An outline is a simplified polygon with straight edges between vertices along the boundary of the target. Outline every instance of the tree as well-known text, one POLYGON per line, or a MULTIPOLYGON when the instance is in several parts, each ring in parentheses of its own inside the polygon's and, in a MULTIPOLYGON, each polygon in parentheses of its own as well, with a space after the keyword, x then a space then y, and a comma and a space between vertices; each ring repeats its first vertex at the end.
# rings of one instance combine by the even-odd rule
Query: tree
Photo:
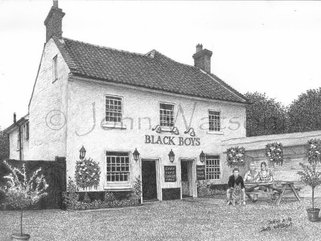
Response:
POLYGON ((309 90, 302 94, 295 100, 292 103, 289 107, 288 113, 289 117, 289 132, 301 132, 308 131, 321 130, 321 88, 318 89, 313 89, 309 90))
POLYGON ((9 140, 8 135, 4 133, 4 132, 0 130, 0 161, 1 161, 5 159, 9 158, 9 140))
POLYGON ((6 197, 5 203, 15 208, 20 208, 20 236, 26 236, 23 233, 23 210, 29 206, 35 204, 42 198, 47 195, 46 189, 50 186, 47 183, 45 178, 43 174, 40 174, 42 168, 39 168, 33 172, 31 176, 27 176, 27 172, 25 166, 25 162, 22 166, 22 168, 13 167, 5 161, 4 163, 10 171, 10 174, 4 177, 7 181, 6 185, 0 188, 0 191, 4 192, 6 197))
POLYGON ((246 93, 245 96, 247 97, 251 104, 247 106, 246 111, 247 120, 246 121, 246 126, 247 136, 253 136, 274 134, 278 134, 285 133, 287 129, 287 112, 285 107, 281 103, 276 101, 275 99, 269 98, 264 94, 255 92, 253 93, 246 93))

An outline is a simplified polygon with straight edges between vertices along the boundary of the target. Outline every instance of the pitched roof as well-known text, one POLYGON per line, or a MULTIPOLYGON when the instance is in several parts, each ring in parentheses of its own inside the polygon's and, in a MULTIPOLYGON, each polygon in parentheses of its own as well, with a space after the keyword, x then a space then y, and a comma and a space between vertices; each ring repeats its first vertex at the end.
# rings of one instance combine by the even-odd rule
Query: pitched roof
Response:
POLYGON ((54 38, 56 43, 72 73, 77 76, 86 77, 104 81, 124 84, 180 94, 211 99, 235 102, 243 103, 247 103, 247 99, 242 95, 213 74, 209 74, 193 66, 179 63, 167 57, 155 50, 153 50, 146 54, 141 54, 107 48, 65 38, 60 39, 54 38))

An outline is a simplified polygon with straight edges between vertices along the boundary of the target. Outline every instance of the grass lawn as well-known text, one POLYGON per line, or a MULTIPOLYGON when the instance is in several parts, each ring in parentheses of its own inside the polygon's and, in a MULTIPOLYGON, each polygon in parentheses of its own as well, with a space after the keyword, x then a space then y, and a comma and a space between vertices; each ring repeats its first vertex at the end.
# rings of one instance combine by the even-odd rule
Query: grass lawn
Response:
MULTIPOLYGON (((249 202, 247 206, 226 206, 223 199, 200 198, 194 199, 169 201, 149 203, 142 206, 116 209, 87 211, 64 211, 58 210, 26 211, 24 221, 24 230, 31 235, 31 240, 47 241, 80 240, 292 240, 321 240, 321 222, 312 223, 307 220, 305 208, 311 204, 307 199, 300 203, 289 200, 278 207, 269 202, 259 201, 254 204, 249 202), (293 226, 283 229, 260 232, 260 228, 266 224, 268 219, 272 219, 291 216, 293 220, 293 226)), ((0 241, 10 240, 10 234, 19 230, 19 213, 14 211, 1 211, 0 216, 0 241)), ((317 206, 321 208, 321 200, 317 200, 317 206)))

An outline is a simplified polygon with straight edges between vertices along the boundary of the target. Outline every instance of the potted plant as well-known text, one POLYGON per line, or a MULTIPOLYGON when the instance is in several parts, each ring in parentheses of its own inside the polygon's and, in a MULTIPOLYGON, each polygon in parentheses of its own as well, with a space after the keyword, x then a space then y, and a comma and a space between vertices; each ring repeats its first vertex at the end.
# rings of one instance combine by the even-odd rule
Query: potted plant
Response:
POLYGON ((309 185, 312 189, 312 208, 307 209, 308 217, 310 221, 318 221, 319 219, 319 214, 320 210, 319 208, 315 208, 314 203, 315 200, 314 195, 315 188, 321 184, 321 172, 317 171, 317 166, 321 159, 321 140, 319 139, 312 139, 307 142, 306 149, 306 153, 308 160, 309 164, 305 165, 301 163, 300 164, 303 169, 303 170, 298 172, 301 178, 301 180, 304 184, 309 185))
POLYGON ((25 164, 23 164, 21 169, 11 166, 5 161, 5 165, 9 168, 10 174, 4 177, 8 181, 0 190, 4 192, 6 199, 5 204, 20 210, 20 233, 16 233, 11 235, 12 240, 29 240, 30 236, 31 235, 23 233, 23 213, 24 209, 31 205, 35 204, 43 197, 47 195, 45 191, 48 187, 48 185, 43 174, 40 175, 41 168, 36 169, 29 178, 26 171, 25 164))
POLYGON ((315 199, 314 195, 315 191, 315 188, 321 184, 321 172, 320 172, 316 170, 317 164, 315 163, 310 164, 306 165, 302 163, 300 163, 300 164, 303 169, 303 170, 298 172, 301 178, 301 180, 304 184, 309 185, 312 189, 312 208, 308 208, 307 211, 308 215, 308 219, 313 222, 318 221, 319 219, 319 214, 320 210, 319 208, 315 208, 314 203, 315 199))

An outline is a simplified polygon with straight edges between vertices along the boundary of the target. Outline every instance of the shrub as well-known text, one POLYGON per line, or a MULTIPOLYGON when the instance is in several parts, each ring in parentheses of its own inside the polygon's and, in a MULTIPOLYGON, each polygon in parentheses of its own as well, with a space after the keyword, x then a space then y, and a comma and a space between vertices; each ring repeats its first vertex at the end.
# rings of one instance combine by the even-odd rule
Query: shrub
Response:
POLYGON ((78 204, 79 198, 79 194, 77 194, 77 192, 78 190, 76 185, 73 180, 69 177, 68 180, 67 188, 67 192, 64 192, 63 195, 63 202, 67 209, 76 209, 76 208, 78 204))
POLYGON ((116 200, 115 195, 111 192, 105 192, 104 198, 104 202, 111 202, 116 200))
POLYGON ((89 158, 90 159, 84 159, 76 162, 75 178, 77 186, 84 189, 92 187, 96 188, 99 184, 100 176, 100 168, 98 164, 96 162, 89 158))
POLYGON ((43 174, 40 174, 42 168, 38 168, 30 177, 27 176, 27 172, 24 163, 21 169, 11 166, 5 161, 4 163, 10 171, 10 174, 4 177, 8 181, 4 187, 1 187, 1 191, 5 193, 5 197, 6 199, 5 203, 15 208, 19 208, 21 210, 20 225, 20 234, 23 235, 22 224, 23 226, 23 210, 29 206, 34 204, 38 202, 42 198, 47 195, 46 189, 50 186, 47 183, 45 178, 43 174))

